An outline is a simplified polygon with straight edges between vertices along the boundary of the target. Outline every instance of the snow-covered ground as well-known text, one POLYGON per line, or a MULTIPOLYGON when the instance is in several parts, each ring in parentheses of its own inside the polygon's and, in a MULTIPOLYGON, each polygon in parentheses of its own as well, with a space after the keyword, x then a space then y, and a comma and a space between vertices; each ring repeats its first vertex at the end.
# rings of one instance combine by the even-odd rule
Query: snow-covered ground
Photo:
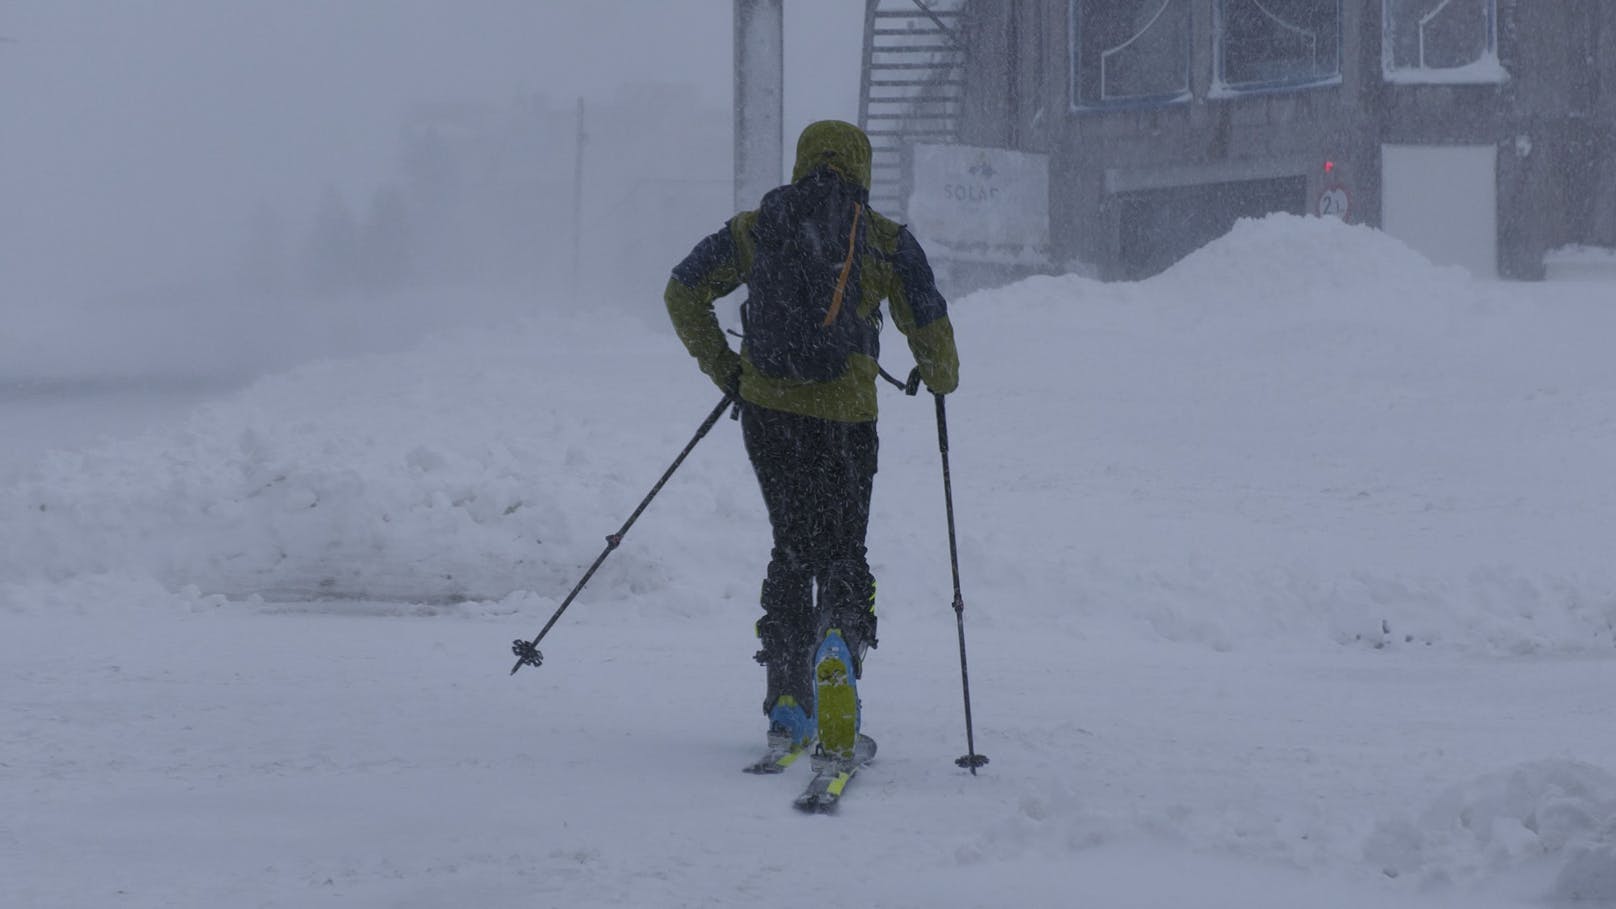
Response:
MULTIPOLYGON (((977 745, 993 762, 975 779, 952 764, 965 747, 934 412, 928 401, 886 395, 870 549, 880 581, 881 641, 864 680, 865 718, 882 751, 834 818, 798 816, 788 804, 807 773, 757 779, 738 772, 763 737, 751 629, 768 527, 732 421, 720 421, 545 641, 546 665, 508 677, 510 640, 534 635, 718 399, 658 320, 587 310, 438 338, 412 351, 307 365, 201 406, 183 425, 42 456, 0 491, 0 906, 261 906, 884 906, 1508 906, 1616 902, 1616 730, 1608 721, 1616 626, 1616 494, 1608 475, 1616 456, 1616 285, 1598 280, 1503 285, 1432 267, 1386 236, 1329 221, 1276 217, 1248 223, 1158 278, 1132 285, 1046 277, 954 301, 964 384, 948 402, 977 745)), ((908 371, 900 336, 887 330, 888 371, 908 371)))

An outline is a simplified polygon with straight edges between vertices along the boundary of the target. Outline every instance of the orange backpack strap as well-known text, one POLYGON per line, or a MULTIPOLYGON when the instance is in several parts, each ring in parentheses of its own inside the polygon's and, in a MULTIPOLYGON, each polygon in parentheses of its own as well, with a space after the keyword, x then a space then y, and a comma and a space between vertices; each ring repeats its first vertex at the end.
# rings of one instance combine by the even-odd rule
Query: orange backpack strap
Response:
POLYGON ((862 203, 855 203, 855 214, 849 236, 848 249, 840 274, 831 305, 821 327, 828 327, 832 325, 839 314, 856 251, 859 221, 862 210, 862 203))

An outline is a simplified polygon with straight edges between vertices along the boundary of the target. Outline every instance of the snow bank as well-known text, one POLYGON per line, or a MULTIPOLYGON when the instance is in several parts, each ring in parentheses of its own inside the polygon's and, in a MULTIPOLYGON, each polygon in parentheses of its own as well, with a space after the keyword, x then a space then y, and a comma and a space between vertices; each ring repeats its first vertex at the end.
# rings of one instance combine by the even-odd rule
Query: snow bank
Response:
MULTIPOLYGON (((179 435, 148 435, 88 450, 52 453, 0 497, 6 512, 20 517, 0 527, 3 575, 15 585, 99 574, 152 578, 177 589, 188 585, 232 597, 401 599, 410 602, 500 598, 531 588, 560 590, 653 482, 664 450, 669 460, 679 447, 655 428, 640 434, 612 420, 642 420, 664 405, 645 389, 599 382, 636 358, 634 343, 618 344, 625 326, 642 335, 644 328, 599 318, 519 324, 499 334, 478 332, 440 339, 413 352, 315 364, 256 384, 244 393, 197 412, 179 435), (573 534, 575 520, 587 522, 587 539, 573 534)), ((638 557, 627 553, 616 561, 631 568, 629 586, 646 584, 631 571, 638 557)))
POLYGON ((1057 620, 1085 629, 1130 619, 1168 637, 1231 648, 1246 640, 1316 635, 1375 647, 1436 644, 1508 652, 1611 647, 1616 591, 1605 552, 1616 518, 1604 468, 1616 453, 1616 379, 1604 364, 1616 316, 1605 286, 1528 286, 1474 281, 1459 270, 1433 267, 1384 233, 1319 219, 1278 216, 1247 222, 1157 278, 1132 285, 1050 277, 970 297, 957 305, 966 387, 950 412, 966 429, 956 432, 964 523, 1016 529, 1013 544, 983 542, 970 555, 1031 588, 1018 601, 1045 605, 1057 620))
POLYGON ((1365 857, 1391 878, 1413 877, 1425 885, 1467 882, 1529 866, 1548 865, 1555 869, 1554 894, 1561 899, 1579 901, 1616 901, 1616 776, 1596 766, 1568 760, 1546 760, 1515 766, 1447 789, 1419 815, 1383 821, 1365 847, 1365 857))
MULTIPOLYGON (((1228 649, 1271 639, 1376 647, 1451 647, 1489 652, 1608 651, 1616 624, 1616 578, 1608 564, 1616 495, 1603 479, 1616 453, 1616 383, 1606 351, 1616 320, 1602 284, 1522 286, 1473 281, 1460 270, 1434 267, 1385 234, 1327 220, 1277 216, 1245 223, 1156 279, 1107 285, 1076 277, 1040 278, 955 301, 965 385, 949 402, 958 516, 968 595, 987 604, 978 621, 1168 638, 1228 649)), ((276 377, 196 414, 186 431, 52 456, 1 494, 0 575, 11 581, 11 603, 41 601, 22 588, 105 572, 233 598, 555 601, 569 588, 718 400, 667 330, 644 318, 575 313, 437 339, 412 352, 317 364, 276 377)), ((766 523, 732 423, 724 419, 593 582, 590 596, 681 615, 751 603, 767 548, 766 523)), ((949 598, 932 408, 888 394, 871 545, 888 610, 918 609, 949 598)), ((887 332, 887 369, 908 367, 896 331, 887 332)))

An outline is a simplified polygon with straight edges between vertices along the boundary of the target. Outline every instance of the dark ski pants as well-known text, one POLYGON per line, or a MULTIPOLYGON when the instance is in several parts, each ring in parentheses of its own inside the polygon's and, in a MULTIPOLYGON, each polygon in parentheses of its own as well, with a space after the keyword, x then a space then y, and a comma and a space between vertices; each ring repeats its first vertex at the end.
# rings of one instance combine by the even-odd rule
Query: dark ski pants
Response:
POLYGON ((801 703, 811 703, 811 692, 797 691, 792 678, 807 683, 807 663, 825 628, 840 628, 856 656, 875 644, 874 579, 866 560, 866 538, 878 448, 875 422, 847 423, 802 416, 746 404, 742 409, 742 427, 747 452, 759 482, 772 527, 773 547, 760 598, 765 615, 757 625, 764 649, 759 658, 771 669, 770 703, 778 693, 793 693, 801 703), (776 690, 782 683, 793 691, 776 690))

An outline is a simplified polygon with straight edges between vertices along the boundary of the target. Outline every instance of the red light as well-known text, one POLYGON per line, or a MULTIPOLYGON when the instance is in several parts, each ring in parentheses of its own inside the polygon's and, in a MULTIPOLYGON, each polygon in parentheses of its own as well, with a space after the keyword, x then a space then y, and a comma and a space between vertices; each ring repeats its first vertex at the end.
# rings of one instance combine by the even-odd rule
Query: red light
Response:
POLYGON ((1326 160, 1323 166, 1325 173, 1332 173, 1336 164, 1330 160, 1326 160))

